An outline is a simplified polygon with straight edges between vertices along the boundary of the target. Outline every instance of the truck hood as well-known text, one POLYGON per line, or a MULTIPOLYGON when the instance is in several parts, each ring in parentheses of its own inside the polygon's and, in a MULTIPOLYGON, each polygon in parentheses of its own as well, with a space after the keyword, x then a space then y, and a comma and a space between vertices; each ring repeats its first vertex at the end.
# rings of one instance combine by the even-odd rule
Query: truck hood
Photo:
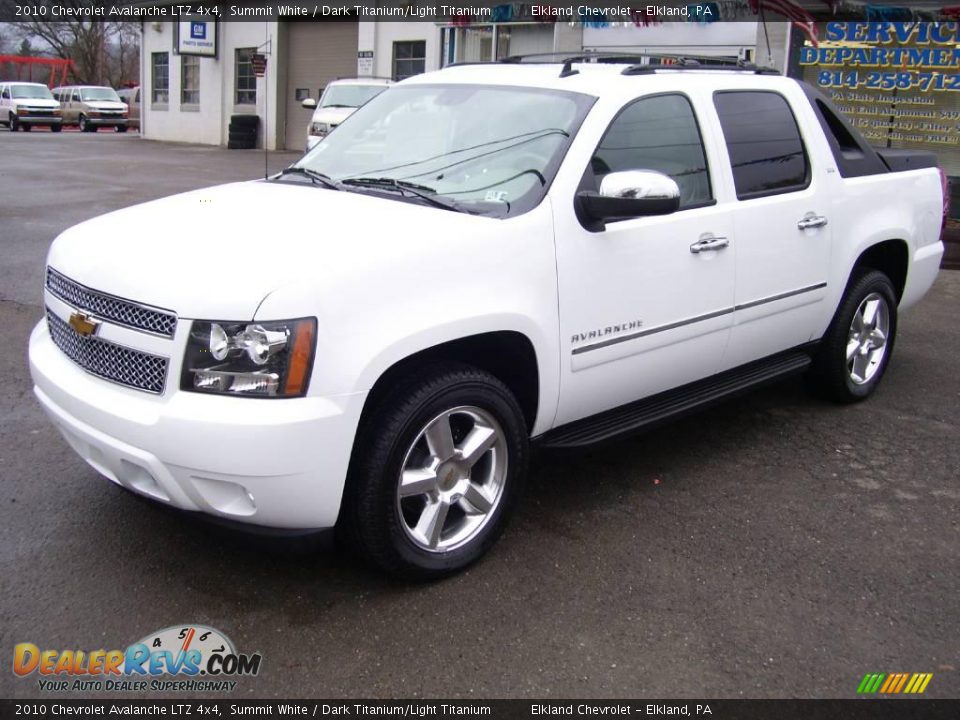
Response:
POLYGON ((334 287, 363 271, 362 282, 369 282, 372 266, 389 266, 391 259, 436 248, 436 244, 471 236, 479 226, 500 221, 362 193, 331 190, 312 185, 253 181, 195 191, 134 206, 88 220, 63 232, 51 246, 47 264, 62 274, 90 288, 173 311, 185 319, 251 320, 263 299, 277 288, 308 282, 319 287, 334 287))
POLYGON ((88 101, 87 104, 92 110, 103 111, 118 111, 127 110, 128 108, 127 104, 121 102, 111 101, 88 101))
POLYGON ((338 125, 357 110, 357 108, 349 107, 327 107, 323 108, 318 108, 314 111, 311 122, 321 122, 334 125, 338 125))
POLYGON ((26 99, 24 98, 17 98, 16 102, 18 106, 33 108, 55 109, 60 107, 60 103, 55 99, 37 98, 26 99))

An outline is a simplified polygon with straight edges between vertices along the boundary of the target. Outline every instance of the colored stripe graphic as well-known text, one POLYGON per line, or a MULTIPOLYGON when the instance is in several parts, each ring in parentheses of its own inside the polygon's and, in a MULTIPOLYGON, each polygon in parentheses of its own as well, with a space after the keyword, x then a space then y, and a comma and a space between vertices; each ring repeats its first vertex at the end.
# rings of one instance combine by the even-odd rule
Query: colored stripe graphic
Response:
POLYGON ((886 694, 922 694, 926 689, 932 678, 933 673, 866 673, 857 688, 857 694, 871 694, 875 693, 886 694))

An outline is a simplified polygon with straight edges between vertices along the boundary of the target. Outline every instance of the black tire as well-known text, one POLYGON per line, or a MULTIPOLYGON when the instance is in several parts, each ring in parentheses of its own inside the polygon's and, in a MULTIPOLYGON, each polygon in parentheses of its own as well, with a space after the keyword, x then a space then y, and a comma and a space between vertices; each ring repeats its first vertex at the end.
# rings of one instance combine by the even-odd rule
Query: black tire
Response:
POLYGON ((32 129, 32 125, 28 123, 22 123, 21 126, 22 131, 26 132, 30 132, 32 129))
POLYGON ((19 127, 19 118, 13 114, 9 114, 9 122, 8 127, 11 132, 16 132, 19 127))
POLYGON ((58 133, 62 131, 62 125, 60 124, 55 124, 50 126, 50 128, 51 132, 58 133))
POLYGON ((256 143, 256 132, 252 133, 245 131, 239 131, 229 130, 228 140, 243 143, 256 143))
POLYGON ((85 115, 81 114, 78 120, 78 125, 81 132, 96 132, 97 128, 89 123, 85 115))
POLYGON ((251 129, 254 131, 258 130, 260 119, 258 115, 232 115, 231 117, 230 124, 231 128, 242 129, 251 129))
POLYGON ((832 322, 824 336, 807 379, 813 388, 836 402, 849 403, 862 401, 872 394, 882 379, 893 352, 897 326, 897 297, 891 281, 884 273, 870 268, 862 268, 852 278, 832 322), (868 375, 864 373, 859 379, 855 378, 847 359, 848 344, 852 342, 852 326, 862 304, 870 297, 880 299, 877 314, 882 313, 884 304, 887 312, 887 326, 882 355, 868 375))
POLYGON ((129 128, 125 125, 119 125, 115 126, 115 132, 120 133, 126 133, 128 129, 129 128))
POLYGON ((255 149, 255 143, 251 141, 236 141, 230 140, 227 145, 228 149, 255 149))
MULTIPOLYGON (((493 375, 468 366, 447 364, 424 368, 393 388, 367 415, 357 434, 338 529, 342 538, 367 561, 393 575, 410 580, 430 580, 457 572, 481 558, 499 538, 517 498, 528 468, 529 440, 523 413, 511 391, 493 375), (499 429, 497 452, 504 452, 505 464, 499 494, 479 526, 447 550, 429 550, 413 541, 397 495, 403 465, 419 445, 415 443, 425 428, 446 411, 470 407, 492 417, 499 429)), ((452 523, 451 531, 468 519, 459 502, 467 495, 453 494, 443 523, 452 523)), ((481 463, 488 462, 488 468, 498 467, 497 455, 486 455, 468 471, 468 478, 481 463)), ((463 440, 454 424, 452 437, 454 444, 463 440)), ((457 492, 455 485, 444 490, 457 492)))

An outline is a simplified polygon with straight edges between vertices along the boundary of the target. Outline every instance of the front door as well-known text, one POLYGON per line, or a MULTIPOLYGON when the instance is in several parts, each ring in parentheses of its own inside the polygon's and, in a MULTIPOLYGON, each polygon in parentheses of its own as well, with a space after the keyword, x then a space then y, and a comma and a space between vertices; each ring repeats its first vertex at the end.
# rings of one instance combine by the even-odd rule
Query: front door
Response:
POLYGON ((733 218, 728 203, 717 203, 713 173, 717 155, 705 149, 694 107, 688 96, 679 93, 642 97, 627 104, 611 122, 585 171, 584 184, 596 188, 607 173, 628 170, 656 170, 672 177, 681 189, 681 209, 670 215, 609 222, 603 230, 592 231, 570 217, 569 208, 554 200, 558 268, 561 363, 561 390, 556 425, 564 424, 718 372, 728 339, 733 316, 735 251, 733 218), (704 239, 714 238, 716 249, 701 250, 704 239))

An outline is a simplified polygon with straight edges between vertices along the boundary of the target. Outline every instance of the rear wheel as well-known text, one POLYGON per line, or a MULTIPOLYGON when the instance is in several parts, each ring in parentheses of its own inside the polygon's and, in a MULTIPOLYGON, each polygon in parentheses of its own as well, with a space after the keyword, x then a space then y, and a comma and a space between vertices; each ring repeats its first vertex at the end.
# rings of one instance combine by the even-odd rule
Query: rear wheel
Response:
POLYGON ((883 272, 865 268, 851 283, 826 334, 811 371, 811 379, 817 387, 836 401, 849 403, 860 401, 871 395, 881 381, 892 354, 897 325, 897 299, 892 283, 883 272))
POLYGON ((499 380, 485 372, 465 366, 439 366, 426 371, 391 393, 377 408, 358 436, 344 506, 344 520, 349 538, 364 557, 387 572, 409 579, 432 579, 458 571, 480 558, 494 544, 505 524, 526 471, 528 443, 525 420, 515 398, 499 380))

